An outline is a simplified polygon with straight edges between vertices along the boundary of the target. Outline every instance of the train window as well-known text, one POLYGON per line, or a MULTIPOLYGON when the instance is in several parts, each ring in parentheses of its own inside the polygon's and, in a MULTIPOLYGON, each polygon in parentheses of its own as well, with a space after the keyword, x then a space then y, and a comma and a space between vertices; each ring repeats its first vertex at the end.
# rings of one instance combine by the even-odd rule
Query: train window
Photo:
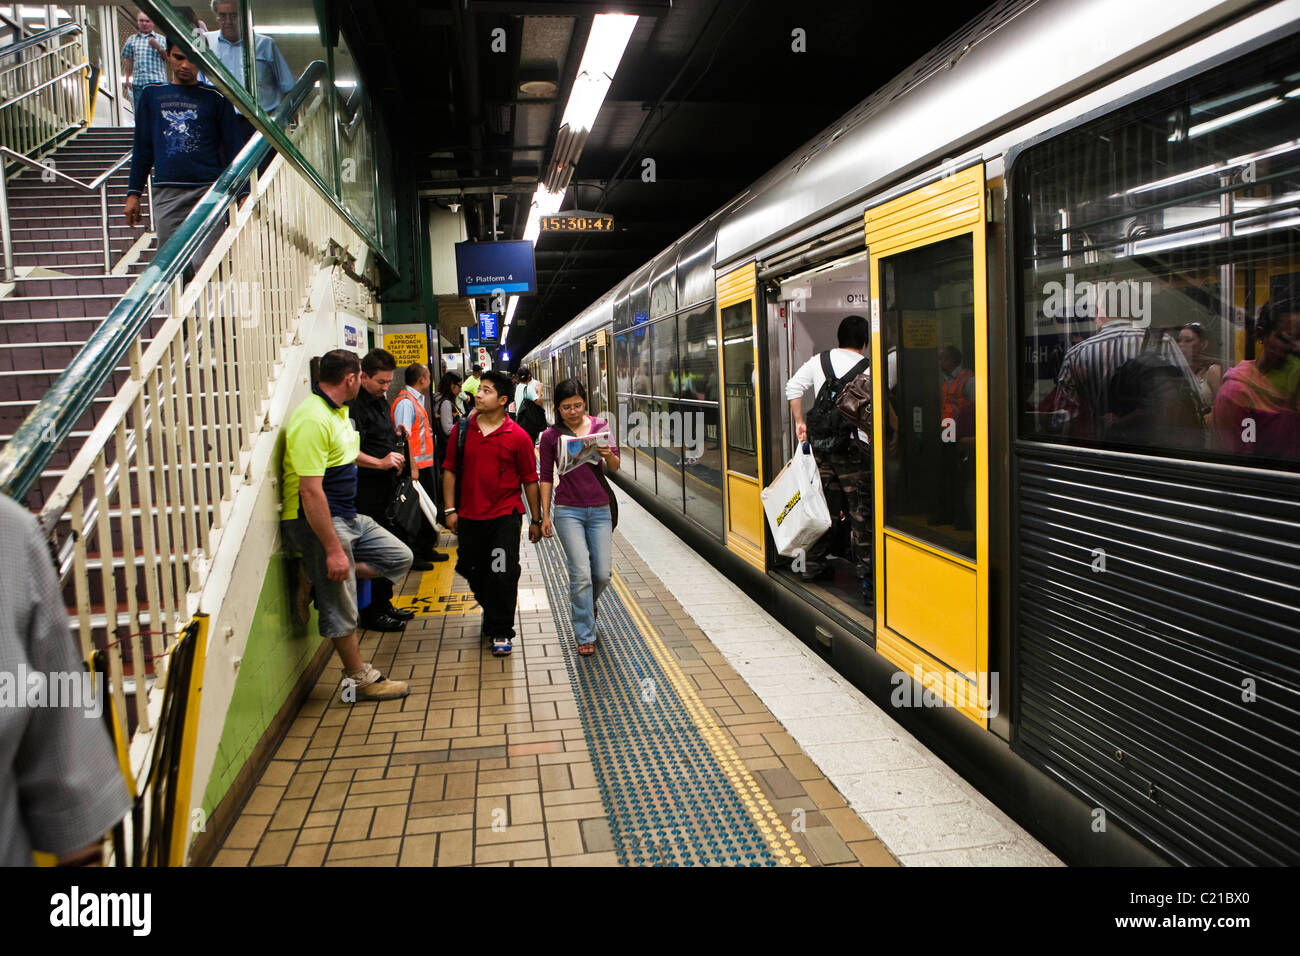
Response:
POLYGON ((658 321, 653 327, 652 342, 653 361, 652 366, 652 387, 654 395, 662 397, 676 397, 678 388, 676 325, 675 320, 658 321))
POLYGON ((1023 437, 1293 469, 1300 467, 1300 151, 1300 42, 1294 38, 1136 103, 1025 151, 1012 170, 1019 282, 1019 419, 1023 437))
POLYGON ((709 304, 678 316, 678 352, 681 377, 677 394, 681 401, 685 509, 687 514, 719 537, 723 536, 722 485, 722 463, 720 431, 717 328, 713 304, 709 304))
POLYGON ((624 400, 630 391, 631 380, 630 375, 630 366, 629 335, 626 331, 615 335, 615 387, 619 402, 624 400))
POLYGON ((722 321, 727 453, 727 466, 730 471, 757 479, 757 446, 755 396, 756 392, 756 374, 754 358, 752 300, 746 300, 722 309, 721 316, 722 321))
POLYGON ((654 421, 652 417, 653 407, 649 400, 642 398, 635 398, 628 404, 631 411, 627 426, 627 433, 624 447, 636 460, 635 480, 653 494, 656 490, 656 479, 654 438, 652 427, 654 421))
POLYGON ((649 372, 651 363, 650 328, 645 324, 640 324, 631 328, 628 333, 631 394, 647 396, 652 393, 649 372))
POLYGON ((883 293, 882 330, 892 384, 886 391, 898 428, 885 454, 884 521, 890 526, 933 545, 970 558, 975 558, 976 406, 977 383, 970 366, 974 348, 973 241, 966 234, 882 259, 881 264, 883 293))

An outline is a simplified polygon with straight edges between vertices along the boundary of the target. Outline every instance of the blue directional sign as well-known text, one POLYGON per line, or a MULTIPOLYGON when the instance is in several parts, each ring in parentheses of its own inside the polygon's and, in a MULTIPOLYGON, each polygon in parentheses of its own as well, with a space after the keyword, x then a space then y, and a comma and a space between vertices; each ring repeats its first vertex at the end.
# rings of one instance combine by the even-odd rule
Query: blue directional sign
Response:
POLYGON ((480 312, 479 317, 479 341, 481 345, 490 345, 499 344, 499 331, 498 314, 494 312, 480 312))
POLYGON ((479 328, 476 326, 467 327, 467 344, 471 349, 480 347, 479 334, 479 328))
POLYGON ((489 295, 499 292, 511 294, 533 294, 536 290, 533 242, 525 240, 498 242, 462 242, 455 245, 459 292, 461 296, 489 295))

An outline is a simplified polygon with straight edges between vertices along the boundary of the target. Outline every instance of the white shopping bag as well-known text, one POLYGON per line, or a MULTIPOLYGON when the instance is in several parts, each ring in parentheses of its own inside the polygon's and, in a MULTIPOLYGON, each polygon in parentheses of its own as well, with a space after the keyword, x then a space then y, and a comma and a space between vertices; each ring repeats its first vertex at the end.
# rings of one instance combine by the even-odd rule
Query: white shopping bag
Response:
POLYGON ((816 463, 809 443, 804 442, 769 486, 761 492, 763 507, 778 551, 781 555, 792 557, 811 546, 831 527, 831 519, 824 495, 816 463))
POLYGON ((439 530, 439 524, 437 520, 437 509, 435 504, 429 496, 427 492, 419 482, 413 482, 414 486, 416 490, 421 509, 426 519, 431 527, 435 532, 439 530))

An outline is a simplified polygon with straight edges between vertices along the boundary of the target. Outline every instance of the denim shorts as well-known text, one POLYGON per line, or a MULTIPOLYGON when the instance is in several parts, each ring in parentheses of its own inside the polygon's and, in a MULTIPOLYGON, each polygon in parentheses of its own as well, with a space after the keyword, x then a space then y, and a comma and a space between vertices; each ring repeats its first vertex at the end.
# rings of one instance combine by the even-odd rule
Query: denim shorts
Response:
POLYGON ((333 581, 328 578, 325 548, 304 516, 281 522, 282 536, 287 545, 302 556, 304 569, 314 584, 320 635, 329 638, 347 637, 356 632, 359 622, 356 587, 355 564, 362 561, 396 585, 400 585, 411 566, 413 557, 409 548, 370 517, 360 514, 353 518, 331 517, 333 527, 349 560, 350 573, 344 582, 333 581))

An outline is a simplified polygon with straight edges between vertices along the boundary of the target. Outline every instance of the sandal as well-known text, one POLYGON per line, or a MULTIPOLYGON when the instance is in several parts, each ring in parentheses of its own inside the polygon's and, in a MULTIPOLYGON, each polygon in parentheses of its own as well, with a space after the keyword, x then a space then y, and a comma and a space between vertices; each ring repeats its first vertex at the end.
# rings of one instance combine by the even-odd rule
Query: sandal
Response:
POLYGON ((590 656, 594 654, 596 647, 595 642, 577 644, 577 651, 580 656, 590 656))

